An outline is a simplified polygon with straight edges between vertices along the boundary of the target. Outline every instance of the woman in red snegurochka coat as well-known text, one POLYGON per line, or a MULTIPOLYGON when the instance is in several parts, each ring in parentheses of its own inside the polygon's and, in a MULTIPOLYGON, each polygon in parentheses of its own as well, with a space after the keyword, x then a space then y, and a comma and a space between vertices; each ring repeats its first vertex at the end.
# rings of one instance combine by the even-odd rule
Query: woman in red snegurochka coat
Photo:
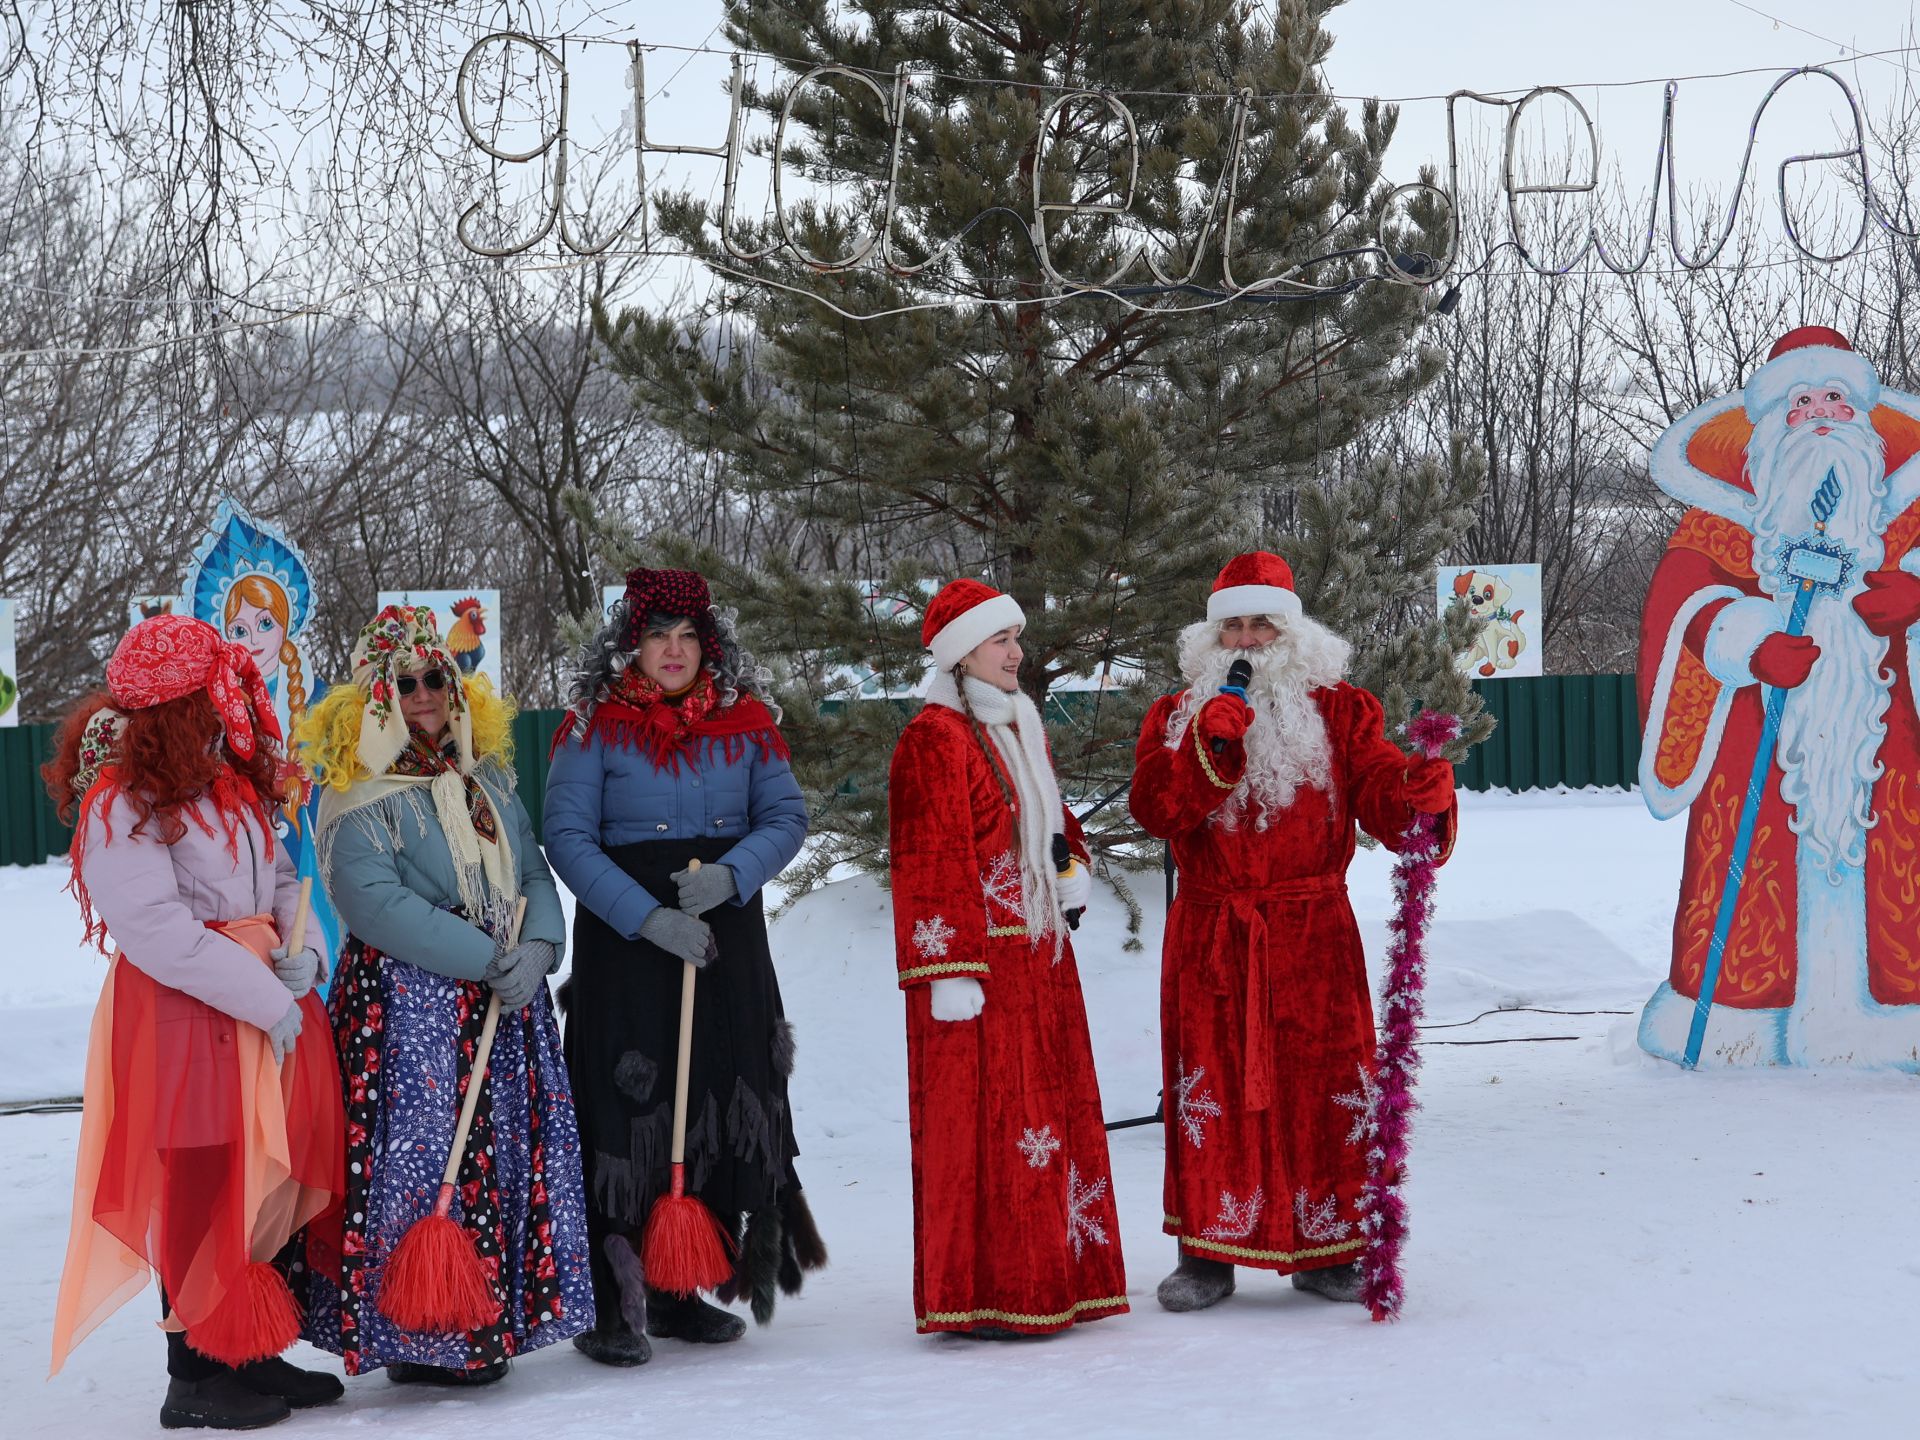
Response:
POLYGON ((1089 894, 1084 835, 1060 799, 1038 711, 1017 685, 1023 613, 1013 599, 971 579, 949 583, 930 604, 922 633, 938 670, 924 707, 903 732, 890 769, 891 875, 899 978, 906 995, 915 1230, 915 1304, 918 1329, 996 1338, 1043 1334, 1129 1308, 1105 1132, 1079 980, 1064 915, 1085 907, 1089 894), (1054 868, 1054 840, 1063 834, 1076 859, 1065 875, 1054 868))

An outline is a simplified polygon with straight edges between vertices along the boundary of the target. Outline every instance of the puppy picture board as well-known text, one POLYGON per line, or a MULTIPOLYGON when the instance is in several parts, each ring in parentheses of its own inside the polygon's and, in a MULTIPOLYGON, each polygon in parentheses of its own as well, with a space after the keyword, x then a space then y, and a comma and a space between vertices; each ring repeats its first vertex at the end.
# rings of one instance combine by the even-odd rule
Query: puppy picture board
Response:
POLYGON ((1472 646, 1457 658, 1461 670, 1476 679, 1522 678, 1543 675, 1543 617, 1541 599, 1542 575, 1538 563, 1438 566, 1436 573, 1436 602, 1442 612, 1457 600, 1464 600, 1475 618, 1486 622, 1472 646))

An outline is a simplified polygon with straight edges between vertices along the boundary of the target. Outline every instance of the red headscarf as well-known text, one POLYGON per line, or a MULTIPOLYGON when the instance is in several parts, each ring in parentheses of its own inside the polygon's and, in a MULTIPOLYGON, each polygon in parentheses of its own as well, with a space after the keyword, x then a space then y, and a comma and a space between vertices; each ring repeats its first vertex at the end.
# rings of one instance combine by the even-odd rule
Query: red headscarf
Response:
POLYGON ((184 615, 160 615, 141 621, 122 638, 106 668, 107 685, 118 709, 142 709, 204 690, 212 699, 226 732, 227 743, 236 755, 249 760, 256 750, 256 730, 276 741, 283 739, 269 694, 252 655, 243 646, 225 641, 210 624, 184 615))

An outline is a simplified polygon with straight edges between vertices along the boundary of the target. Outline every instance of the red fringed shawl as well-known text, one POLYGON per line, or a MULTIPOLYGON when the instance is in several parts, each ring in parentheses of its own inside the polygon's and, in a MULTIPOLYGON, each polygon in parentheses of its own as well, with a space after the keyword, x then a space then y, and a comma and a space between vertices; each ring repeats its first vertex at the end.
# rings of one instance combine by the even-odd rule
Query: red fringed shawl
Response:
MULTIPOLYGON (((607 747, 632 748, 647 757, 656 768, 678 773, 683 755, 704 755, 710 746, 719 745, 724 762, 731 765, 743 757, 750 742, 763 760, 769 756, 790 761, 790 750, 769 709, 752 695, 741 695, 732 705, 693 717, 662 700, 640 708, 609 697, 596 707, 580 741, 583 746, 597 735, 607 747)), ((549 758, 580 730, 579 717, 571 712, 564 719, 550 747, 549 758)))

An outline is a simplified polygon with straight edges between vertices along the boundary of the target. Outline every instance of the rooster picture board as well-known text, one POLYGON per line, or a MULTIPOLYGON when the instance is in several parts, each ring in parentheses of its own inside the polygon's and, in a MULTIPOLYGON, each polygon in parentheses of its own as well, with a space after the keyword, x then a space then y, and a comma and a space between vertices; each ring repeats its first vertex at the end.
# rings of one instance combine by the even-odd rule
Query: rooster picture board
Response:
POLYGON ((501 669, 502 643, 499 620, 499 590, 464 588, 441 590, 403 590, 378 592, 378 605, 427 606, 433 611, 438 631, 467 674, 479 673, 488 676, 497 691, 505 693, 501 669))

